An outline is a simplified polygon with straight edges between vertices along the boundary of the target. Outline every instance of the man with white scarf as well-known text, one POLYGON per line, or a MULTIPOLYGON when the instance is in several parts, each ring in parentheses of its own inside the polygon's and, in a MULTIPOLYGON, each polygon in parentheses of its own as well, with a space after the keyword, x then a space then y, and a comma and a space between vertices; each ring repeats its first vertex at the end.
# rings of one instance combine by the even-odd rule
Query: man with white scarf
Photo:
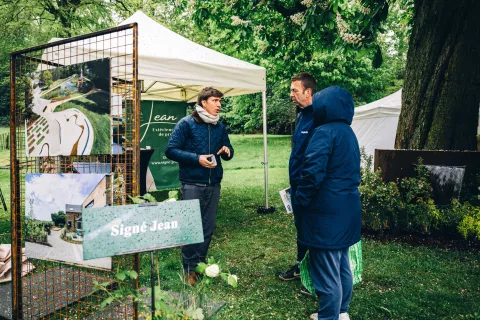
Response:
POLYGON ((196 284, 198 274, 194 271, 199 262, 206 262, 206 257, 215 226, 221 186, 220 185, 223 176, 222 159, 227 161, 233 158, 234 150, 231 144, 225 127, 219 120, 218 114, 220 110, 223 93, 211 87, 207 87, 200 90, 194 112, 180 120, 175 127, 166 148, 165 155, 170 159, 179 163, 179 174, 181 185, 180 193, 182 200, 199 199, 201 210, 204 238, 204 243, 187 245, 182 248, 183 267, 186 279, 191 286, 196 284))

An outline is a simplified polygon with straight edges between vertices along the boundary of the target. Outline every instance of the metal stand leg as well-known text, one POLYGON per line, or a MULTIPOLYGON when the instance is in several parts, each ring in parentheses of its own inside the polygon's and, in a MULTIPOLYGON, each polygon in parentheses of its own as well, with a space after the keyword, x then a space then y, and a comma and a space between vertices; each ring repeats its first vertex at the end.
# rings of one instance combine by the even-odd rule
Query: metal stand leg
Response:
POLYGON ((154 319, 155 313, 155 268, 154 251, 152 251, 150 252, 151 264, 151 305, 152 319, 154 319))

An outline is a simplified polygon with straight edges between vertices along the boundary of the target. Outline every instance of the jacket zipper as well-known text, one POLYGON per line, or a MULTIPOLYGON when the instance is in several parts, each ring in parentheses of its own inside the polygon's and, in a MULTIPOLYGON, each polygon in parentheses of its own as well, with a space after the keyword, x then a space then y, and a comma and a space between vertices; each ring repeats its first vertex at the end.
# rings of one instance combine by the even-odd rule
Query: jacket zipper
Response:
MULTIPOLYGON (((209 141, 208 146, 209 144, 209 150, 208 154, 211 154, 210 141, 210 124, 208 124, 209 141)), ((211 167, 209 170, 209 184, 211 184, 211 167)))

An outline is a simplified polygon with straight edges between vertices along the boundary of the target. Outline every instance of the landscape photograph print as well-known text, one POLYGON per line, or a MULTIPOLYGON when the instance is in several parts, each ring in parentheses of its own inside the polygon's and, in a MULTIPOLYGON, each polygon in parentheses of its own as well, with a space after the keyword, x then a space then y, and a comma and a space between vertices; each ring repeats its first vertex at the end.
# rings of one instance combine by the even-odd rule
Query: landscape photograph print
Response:
POLYGON ((25 116, 26 138, 25 145, 27 157, 48 156, 64 156, 110 154, 112 146, 110 128, 110 99, 111 95, 110 82, 110 59, 106 58, 34 72, 26 79, 25 90, 25 116))
POLYGON ((111 263, 110 258, 83 260, 83 227, 82 210, 86 208, 94 208, 111 206, 112 202, 112 180, 110 174, 27 174, 25 188, 25 216, 23 230, 26 242, 26 255, 31 258, 56 260, 110 269, 111 263))

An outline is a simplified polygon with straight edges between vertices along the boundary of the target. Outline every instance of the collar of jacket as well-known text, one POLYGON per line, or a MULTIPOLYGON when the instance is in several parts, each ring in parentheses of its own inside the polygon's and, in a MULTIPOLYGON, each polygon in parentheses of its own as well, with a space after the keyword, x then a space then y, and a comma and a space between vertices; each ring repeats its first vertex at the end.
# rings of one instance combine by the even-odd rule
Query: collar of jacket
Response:
POLYGON ((196 123, 204 123, 203 119, 201 118, 196 110, 195 109, 192 113, 192 117, 193 117, 196 123))
POLYGON ((313 108, 312 104, 309 105, 303 108, 299 108, 300 110, 300 112, 305 113, 311 113, 313 112, 313 108))

